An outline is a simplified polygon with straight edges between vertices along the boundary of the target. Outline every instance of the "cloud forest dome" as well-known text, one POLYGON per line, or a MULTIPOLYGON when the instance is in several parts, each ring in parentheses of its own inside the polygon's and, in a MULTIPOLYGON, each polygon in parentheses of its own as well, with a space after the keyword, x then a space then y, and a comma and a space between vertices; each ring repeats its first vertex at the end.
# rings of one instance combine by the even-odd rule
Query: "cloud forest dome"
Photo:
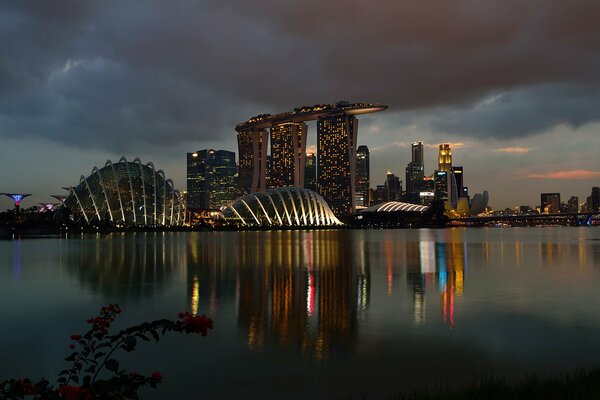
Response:
POLYGON ((59 212, 69 210, 74 222, 84 224, 107 223, 126 226, 170 226, 183 224, 184 218, 184 212, 179 191, 174 188, 173 180, 166 178, 162 170, 157 171, 151 162, 144 165, 138 157, 131 163, 123 157, 115 164, 108 160, 103 168, 94 167, 91 174, 87 178, 82 175, 78 186, 65 188, 71 193, 65 200, 59 212))
POLYGON ((226 220, 238 222, 243 226, 262 227, 292 227, 315 226, 334 226, 343 224, 335 216, 322 196, 311 190, 293 187, 271 189, 261 192, 256 192, 239 198, 222 209, 222 214, 226 220))

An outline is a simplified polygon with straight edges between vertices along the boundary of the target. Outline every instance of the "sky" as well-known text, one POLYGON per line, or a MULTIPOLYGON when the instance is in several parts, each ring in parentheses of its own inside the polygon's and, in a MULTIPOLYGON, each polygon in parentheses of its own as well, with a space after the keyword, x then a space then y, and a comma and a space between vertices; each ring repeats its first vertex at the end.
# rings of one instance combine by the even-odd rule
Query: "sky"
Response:
MULTIPOLYGON (((185 189, 186 153, 207 148, 237 150, 235 125, 257 114, 286 112, 298 106, 346 101, 388 104, 386 111, 359 117, 359 142, 371 149, 371 186, 383 183, 388 170, 404 178, 404 168, 410 160, 410 142, 423 141, 426 145, 426 174, 434 172, 438 143, 453 143, 453 163, 464 167, 465 184, 473 194, 487 189, 494 209, 539 204, 541 192, 560 192, 565 202, 574 194, 583 202, 594 186, 600 186, 600 27, 600 3, 596 0, 500 0, 395 0, 391 1, 323 0, 205 0, 89 0, 18 1, 0 0, 0 127, 0 191, 33 193, 22 206, 51 201, 50 195, 67 193, 60 188, 77 184, 81 175, 89 176, 93 167, 122 156, 150 161, 175 181, 176 188, 185 189)), ((316 125, 309 122, 309 145, 316 143, 316 125)), ((0 210, 11 207, 10 199, 0 198, 0 210)))

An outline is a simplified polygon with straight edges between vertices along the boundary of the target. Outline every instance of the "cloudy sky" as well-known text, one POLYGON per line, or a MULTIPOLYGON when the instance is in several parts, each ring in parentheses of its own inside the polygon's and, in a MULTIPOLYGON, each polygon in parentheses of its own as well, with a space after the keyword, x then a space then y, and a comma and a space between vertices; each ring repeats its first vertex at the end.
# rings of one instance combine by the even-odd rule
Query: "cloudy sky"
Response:
MULTIPOLYGON (((581 202, 600 181, 600 2, 596 0, 443 0, 346 1, 218 0, 83 0, 0 1, 0 192, 25 192, 35 194, 23 206, 47 201, 64 186, 77 184, 80 174, 89 175, 93 166, 124 156, 153 162, 185 189, 185 152, 206 148, 237 150, 234 125, 256 114, 284 112, 297 106, 339 101, 376 102, 390 106, 387 111, 360 117, 359 142, 371 148, 372 186, 383 182, 387 169, 404 177, 404 168, 410 157, 410 142, 420 140, 426 142, 426 173, 434 171, 437 143, 454 143, 454 164, 465 167, 465 180, 472 193, 488 189, 494 208, 539 204, 539 192, 558 191, 565 199, 577 194, 581 202)), ((316 142, 316 126, 311 123, 309 143, 316 142)), ((12 205, 7 199, 1 199, 0 210, 12 205)))

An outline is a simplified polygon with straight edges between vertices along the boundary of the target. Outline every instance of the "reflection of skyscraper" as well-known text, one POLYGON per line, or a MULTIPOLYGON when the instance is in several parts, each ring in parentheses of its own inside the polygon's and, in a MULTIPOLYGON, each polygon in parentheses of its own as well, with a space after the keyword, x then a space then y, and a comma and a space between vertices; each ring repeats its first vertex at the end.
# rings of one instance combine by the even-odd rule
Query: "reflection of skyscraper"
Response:
POLYGON ((317 167, 316 155, 313 153, 306 153, 305 169, 304 188, 315 191, 317 190, 317 174, 316 165, 317 167))
POLYGON ((358 120, 353 116, 342 113, 335 115, 320 117, 317 123, 317 136, 318 176, 317 185, 318 191, 325 199, 334 213, 339 216, 353 213, 355 209, 353 204, 356 167, 356 142, 358 126, 358 120))
POLYGON ((302 187, 304 184, 305 160, 305 152, 307 136, 307 127, 306 123, 286 122, 271 126, 271 159, 269 172, 270 184, 273 187, 280 187, 289 186, 302 187))
POLYGON ((369 196, 370 179, 369 150, 365 144, 358 147, 356 157, 357 161, 356 170, 356 191, 355 195, 357 200, 356 205, 368 207, 370 205, 369 196))
POLYGON ((452 158, 451 145, 447 143, 439 145, 438 164, 438 171, 444 171, 449 172, 452 167, 452 158))

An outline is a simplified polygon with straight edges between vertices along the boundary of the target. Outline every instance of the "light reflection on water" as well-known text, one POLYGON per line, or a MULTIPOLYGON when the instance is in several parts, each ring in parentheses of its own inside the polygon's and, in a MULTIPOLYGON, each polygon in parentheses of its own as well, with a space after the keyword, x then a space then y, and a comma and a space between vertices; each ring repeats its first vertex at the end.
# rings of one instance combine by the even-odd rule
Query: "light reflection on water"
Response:
MULTIPOLYGON (((135 367, 160 360, 160 368, 173 378, 162 387, 170 393, 187 394, 186 379, 205 378, 205 392, 225 396, 258 393, 263 397, 327 397, 342 393, 381 392, 406 382, 467 379, 474 374, 504 374, 594 365, 600 352, 596 339, 600 318, 597 314, 600 264, 600 231, 593 228, 528 228, 524 229, 472 229, 369 231, 304 231, 126 234, 77 238, 0 242, 0 320, 6 322, 0 330, 0 354, 6 355, 0 365, 0 379, 14 373, 42 375, 58 370, 66 336, 80 328, 79 321, 105 302, 119 302, 130 314, 130 321, 162 317, 184 309, 213 317, 218 331, 199 343, 187 338, 164 343, 145 354, 127 359, 135 367), (55 321, 44 338, 34 335, 40 318, 55 321), (23 317, 34 310, 40 313, 38 319, 23 317), (35 364, 41 355, 50 361, 35 364), (34 338, 39 342, 32 346, 25 344, 34 338)), ((147 394, 160 398, 160 392, 147 394)))

